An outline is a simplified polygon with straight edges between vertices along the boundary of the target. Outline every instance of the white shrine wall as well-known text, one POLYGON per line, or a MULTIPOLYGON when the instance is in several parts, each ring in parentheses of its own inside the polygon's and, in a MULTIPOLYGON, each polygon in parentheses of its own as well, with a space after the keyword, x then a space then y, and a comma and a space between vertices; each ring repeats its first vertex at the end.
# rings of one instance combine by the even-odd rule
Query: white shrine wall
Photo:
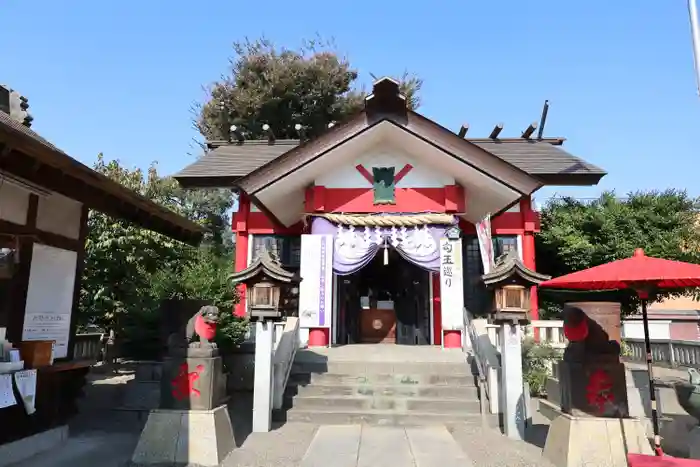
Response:
POLYGON ((316 185, 328 188, 372 188, 356 167, 361 164, 371 175, 373 167, 394 167, 397 175, 406 164, 412 165, 411 170, 396 184, 397 188, 441 188, 447 185, 452 185, 456 182, 453 177, 435 170, 399 151, 377 148, 354 160, 350 163, 344 164, 333 171, 325 174, 315 180, 316 185))

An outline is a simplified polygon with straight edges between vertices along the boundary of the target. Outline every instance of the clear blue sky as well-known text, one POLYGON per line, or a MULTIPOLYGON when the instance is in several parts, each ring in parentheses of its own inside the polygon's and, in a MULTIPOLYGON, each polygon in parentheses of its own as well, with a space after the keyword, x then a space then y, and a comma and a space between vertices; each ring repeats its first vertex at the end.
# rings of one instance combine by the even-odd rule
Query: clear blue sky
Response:
POLYGON ((504 136, 517 136, 531 121, 538 120, 544 98, 552 102, 545 135, 566 137, 565 149, 606 169, 610 173, 597 188, 549 188, 537 196, 540 201, 554 193, 593 197, 602 189, 615 189, 621 194, 634 189, 684 188, 700 196, 697 165, 700 136, 700 99, 696 94, 686 0, 493 1, 479 0, 416 2, 381 1, 331 2, 325 1, 265 2, 128 0, 108 1, 3 0, 0 9, 0 80, 28 96, 35 122, 33 128, 80 161, 90 165, 99 151, 130 166, 144 167, 155 160, 164 174, 174 173, 194 159, 190 105, 207 97, 202 88, 226 71, 233 40, 264 35, 279 45, 297 46, 303 37, 330 36, 360 72, 363 83, 370 83, 370 75, 400 75, 406 68, 424 78, 422 113, 456 131, 463 122, 470 123, 470 136, 486 136, 495 123, 505 122, 504 136))

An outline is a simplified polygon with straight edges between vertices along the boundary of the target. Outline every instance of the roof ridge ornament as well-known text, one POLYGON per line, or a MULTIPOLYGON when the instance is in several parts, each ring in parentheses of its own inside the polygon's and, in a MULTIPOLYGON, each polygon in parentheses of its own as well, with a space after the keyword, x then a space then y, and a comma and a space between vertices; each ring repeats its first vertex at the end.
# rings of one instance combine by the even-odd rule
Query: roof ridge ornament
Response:
POLYGON ((407 99, 400 91, 400 86, 399 82, 389 77, 383 77, 373 83, 373 89, 371 94, 365 98, 365 111, 370 115, 385 113, 403 116, 407 115, 407 99))

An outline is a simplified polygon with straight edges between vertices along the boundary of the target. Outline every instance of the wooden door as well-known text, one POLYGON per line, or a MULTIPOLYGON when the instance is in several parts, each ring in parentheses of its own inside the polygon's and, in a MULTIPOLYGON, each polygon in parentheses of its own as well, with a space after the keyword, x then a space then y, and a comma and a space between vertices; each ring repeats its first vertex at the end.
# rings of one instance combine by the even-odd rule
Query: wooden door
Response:
POLYGON ((343 276, 339 276, 337 281, 338 287, 338 303, 339 307, 338 311, 339 317, 337 331, 337 343, 341 345, 350 344, 360 342, 359 322, 360 304, 360 297, 358 287, 358 274, 343 276))
POLYGON ((396 314, 397 322, 396 343, 404 345, 428 345, 430 340, 429 295, 429 273, 411 264, 406 264, 398 284, 396 314))

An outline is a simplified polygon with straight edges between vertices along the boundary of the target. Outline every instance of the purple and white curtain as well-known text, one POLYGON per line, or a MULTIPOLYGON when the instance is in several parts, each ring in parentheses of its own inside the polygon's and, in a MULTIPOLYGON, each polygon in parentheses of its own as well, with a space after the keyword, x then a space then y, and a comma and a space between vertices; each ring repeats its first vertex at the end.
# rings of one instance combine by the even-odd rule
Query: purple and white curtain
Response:
POLYGON ((323 218, 317 217, 313 219, 311 234, 328 234, 334 237, 333 272, 341 276, 351 274, 359 270, 370 262, 382 247, 392 247, 405 259, 423 269, 433 272, 440 272, 440 240, 451 225, 426 225, 418 227, 359 227, 335 224, 323 218))

